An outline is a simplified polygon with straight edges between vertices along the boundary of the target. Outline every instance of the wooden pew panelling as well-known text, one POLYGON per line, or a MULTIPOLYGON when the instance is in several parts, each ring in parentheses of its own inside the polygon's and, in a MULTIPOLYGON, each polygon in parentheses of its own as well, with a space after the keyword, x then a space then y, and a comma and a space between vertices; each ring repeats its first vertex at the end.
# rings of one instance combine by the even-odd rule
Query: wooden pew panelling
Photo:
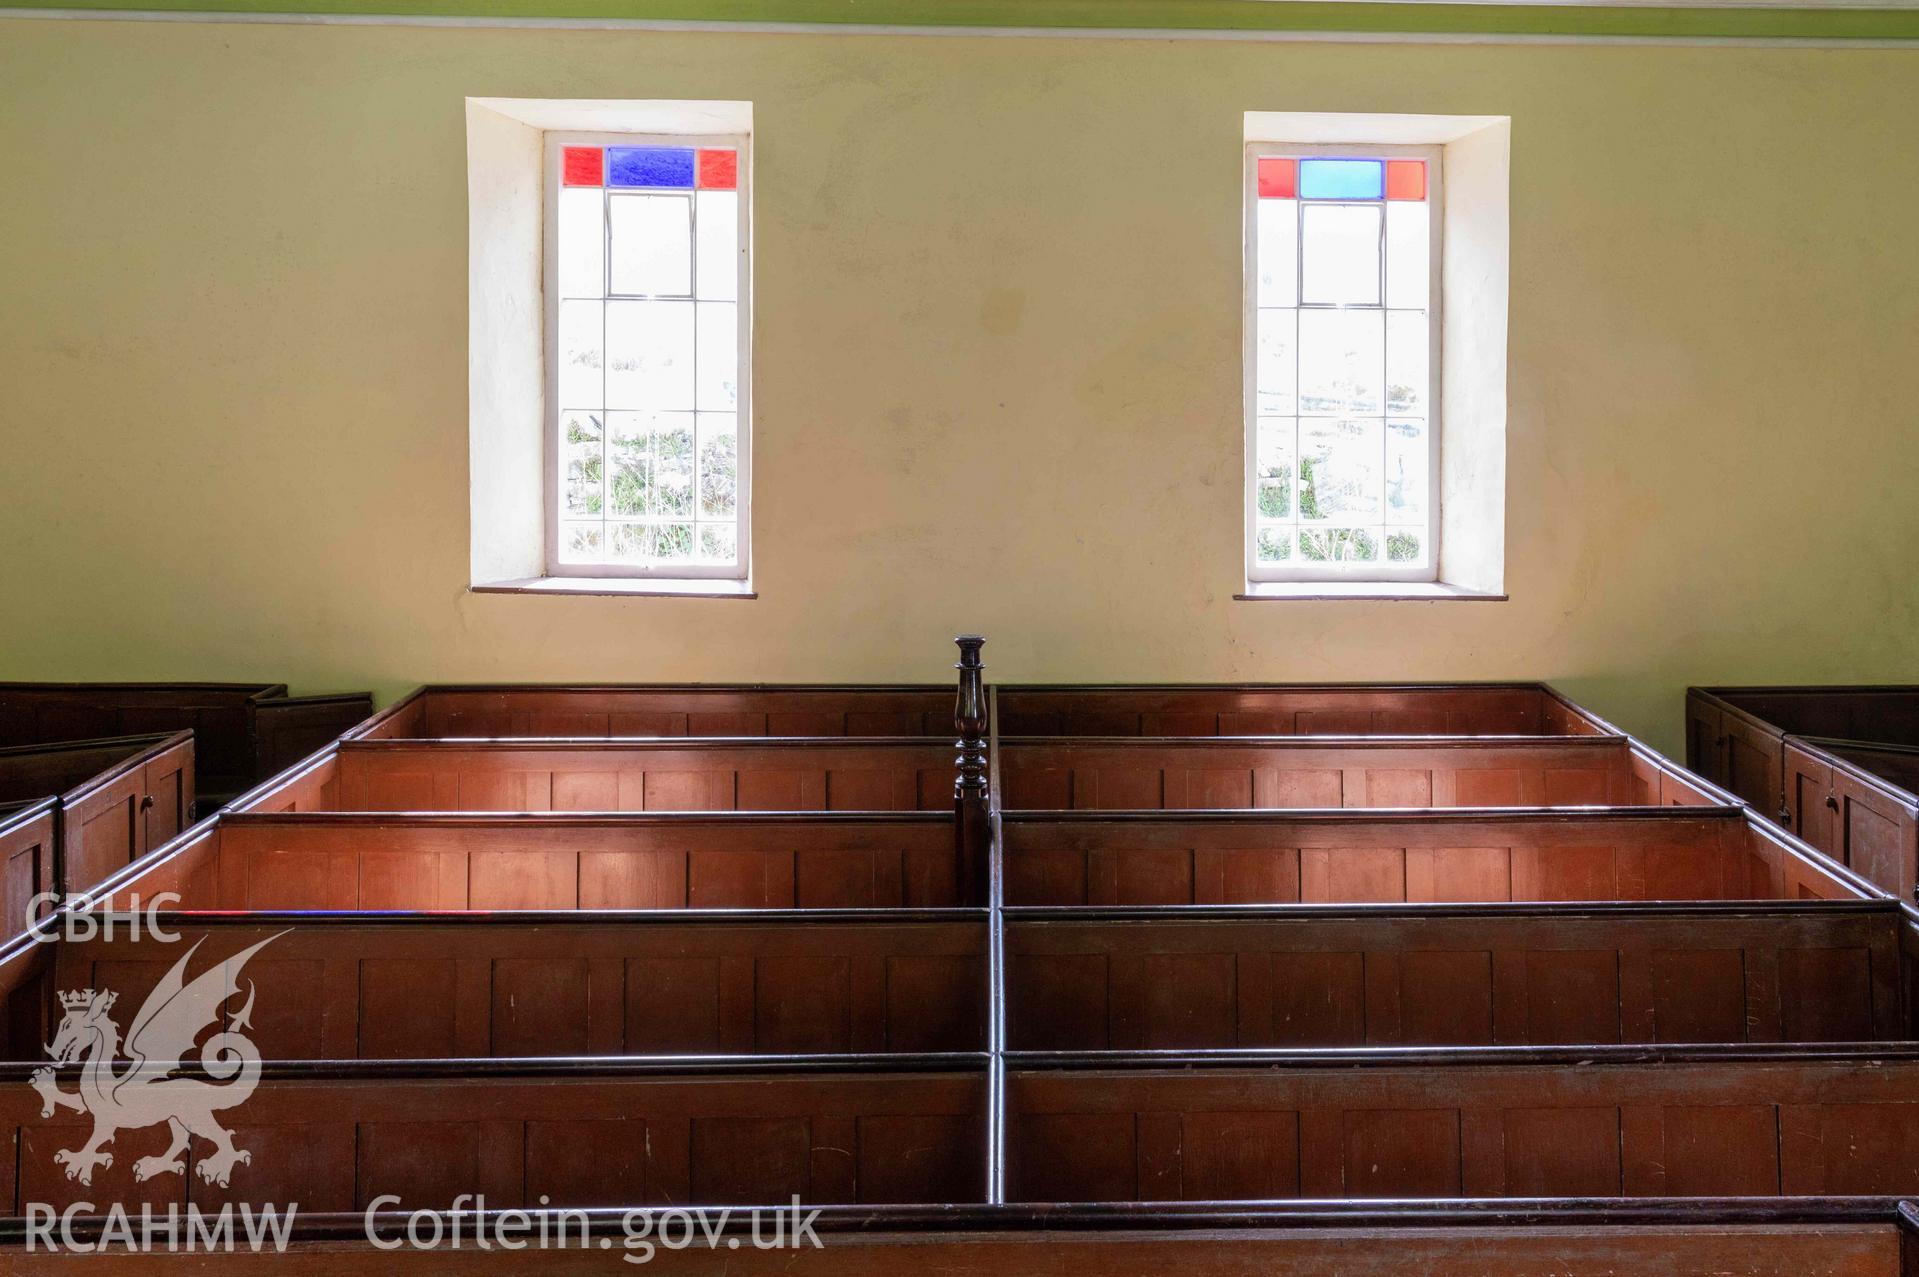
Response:
POLYGON ((1376 738, 1279 738, 1261 739, 1152 738, 1093 740, 1002 739, 1001 766, 1007 810, 1138 810, 1171 809, 1624 805, 1636 803, 1631 751, 1625 739, 1615 737, 1443 739, 1413 742, 1376 738))
MULTIPOLYGON (((31 920, 28 907, 34 896, 54 890, 55 844, 58 809, 57 799, 51 798, 0 807, 0 912, 0 932, 10 933, 24 929, 31 920)), ((44 907, 35 914, 44 915, 44 907)))
POLYGON ((200 944, 189 978, 262 940, 272 941, 246 964, 244 978, 258 987, 251 1039, 267 1059, 474 1058, 492 1056, 946 1052, 983 1051, 984 914, 960 914, 608 918, 544 914, 536 923, 468 917, 453 919, 279 916, 204 923, 187 914, 163 918, 176 943, 134 936, 122 925, 113 938, 61 942, 54 960, 60 988, 111 989, 125 1006, 137 1005, 191 945, 200 944))
POLYGON ((772 686, 631 685, 590 687, 530 686, 430 686, 421 688, 352 735, 361 739, 539 737, 543 736, 814 737, 951 736, 953 729, 954 692, 952 686, 772 686))
MULTIPOLYGON (((1580 735, 1609 733, 1612 729, 1541 684, 1440 684, 1436 685, 1150 686, 1083 685, 1007 686, 999 691, 1004 735, 1125 736, 1295 735, 1580 735)), ((364 739, 567 736, 945 736, 952 734, 953 690, 944 686, 593 686, 431 686, 419 689, 353 734, 364 739)))
MULTIPOLYGON (((981 1201, 983 1084, 976 1065, 963 1057, 935 1057, 926 1064, 872 1060, 814 1067, 770 1059, 763 1070, 639 1066, 632 1062, 559 1062, 547 1067, 475 1065, 269 1065, 251 1098, 220 1116, 252 1161, 235 1167, 225 1189, 194 1173, 211 1146, 195 1140, 187 1173, 135 1181, 134 1164, 168 1144, 165 1125, 118 1132, 112 1166, 95 1170, 91 1186, 68 1180, 52 1153, 84 1143, 91 1124, 66 1112, 45 1120, 22 1065, 7 1070, 0 1119, 18 1151, 18 1172, 7 1185, 15 1215, 30 1201, 62 1210, 71 1202, 152 1204, 299 1203, 302 1212, 359 1211, 381 1195, 398 1195, 402 1209, 448 1209, 461 1194, 482 1193, 493 1208, 537 1205, 542 1197, 571 1206, 787 1204, 796 1193, 807 1204, 981 1201)), ((71 1092, 78 1069, 66 1069, 60 1084, 71 1092)))
MULTIPOLYGON (((904 1271, 936 1272, 943 1277, 995 1277, 1030 1272, 1043 1247, 1045 1272, 1056 1277, 1173 1273, 1273 1277, 1819 1277, 1902 1277, 1902 1250, 1912 1245, 1881 1202, 1706 1204, 1621 1201, 1596 1210, 1575 1204, 1399 1203, 1368 1211, 1363 1204, 1266 1203, 1206 1209, 1184 1205, 1068 1206, 996 1208, 828 1207, 813 1221, 822 1246, 805 1245, 766 1256, 785 1277, 897 1277, 904 1271)), ((474 1277, 518 1277, 535 1264, 540 1274, 604 1274, 628 1244, 618 1212, 567 1220, 567 1241, 537 1252, 473 1246, 471 1215, 461 1249, 442 1244, 429 1261, 433 1273, 474 1277)), ((236 1277, 325 1277, 393 1272, 394 1258, 368 1244, 361 1214, 313 1219, 303 1214, 287 1252, 221 1254, 216 1271, 236 1277)), ((711 1250, 702 1241, 652 1261, 670 1263, 675 1277, 736 1277, 751 1267, 751 1219, 736 1210, 711 1250)), ((204 1274, 211 1266, 204 1253, 115 1253, 116 1274, 204 1274)), ((41 1259, 0 1251, 0 1272, 34 1272, 41 1259)), ((375 1219, 383 1241, 403 1237, 407 1219, 398 1213, 375 1219)), ((89 1221, 75 1221, 75 1234, 90 1242, 89 1221)), ((20 1229, 1 1234, 16 1247, 20 1229)))
POLYGON ((344 742, 338 750, 338 803, 349 811, 884 811, 951 810, 955 767, 951 746, 898 740, 772 740, 756 743, 714 738, 680 743, 529 741, 485 746, 445 742, 344 742))
POLYGON ((1892 901, 1874 903, 1719 907, 1418 907, 1356 910, 1178 911, 1014 910, 1007 919, 1008 1007, 1012 1049, 1066 1050, 1864 1041, 1904 1039, 1900 914, 1892 901))
POLYGON ((1793 832, 1877 886, 1903 900, 1913 901, 1919 880, 1919 748, 1787 736, 1783 742, 1786 780, 1786 824, 1793 832))
POLYGON ((1868 892, 1747 819, 1739 808, 1576 813, 1167 813, 1111 817, 1093 813, 1010 813, 1004 821, 1006 899, 1012 905, 1308 904, 1856 898, 1868 892))
MULTIPOLYGON (((0 799, 23 799, 55 794, 55 859, 47 875, 51 890, 83 891, 178 834, 191 821, 195 764, 194 741, 187 732, 166 735, 137 736, 0 749, 0 799)), ((9 934, 25 923, 12 913, 0 925, 0 934, 9 934)))
POLYGON ((113 884, 108 894, 121 909, 166 890, 178 893, 186 909, 584 909, 945 907, 959 903, 952 816, 938 814, 759 816, 702 815, 602 816, 315 814, 265 817, 228 813, 177 843, 168 856, 113 884))
POLYGON ((999 688, 1002 736, 1104 736, 1479 735, 1607 735, 1613 730, 1539 684, 1445 685, 1280 685, 1268 686, 1012 685, 999 688))
POLYGON ((1862 686, 1702 687, 1687 689, 1687 767, 1725 786, 1770 819, 1795 828, 1787 739, 1790 735, 1919 746, 1919 687, 1906 685, 1862 686))
POLYGON ((367 693, 290 698, 285 684, 203 683, 0 683, 0 745, 22 745, 121 735, 192 731, 196 743, 199 792, 206 809, 263 779, 355 725, 371 713, 371 698, 367 693))
POLYGON ((1919 1066, 1910 1050, 1824 1059, 1792 1052, 1770 1057, 1741 1048, 1750 1058, 1637 1058, 1630 1048, 1532 1050, 1526 1063, 1495 1062, 1495 1055, 1420 1055, 1275 1058, 1263 1067, 1121 1068, 1149 1057, 1081 1058, 1082 1068, 1040 1068, 1018 1057, 1009 1058, 1013 1196, 1022 1201, 1081 1201, 1411 1197, 1594 1197, 1909 1194, 1919 1191, 1919 1066))

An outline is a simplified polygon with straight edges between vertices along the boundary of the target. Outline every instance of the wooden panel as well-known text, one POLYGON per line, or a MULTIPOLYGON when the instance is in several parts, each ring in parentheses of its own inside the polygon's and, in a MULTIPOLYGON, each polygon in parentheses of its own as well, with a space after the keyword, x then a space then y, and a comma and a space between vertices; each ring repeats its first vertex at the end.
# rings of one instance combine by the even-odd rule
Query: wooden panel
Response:
MULTIPOLYGON (((682 1052, 783 1053, 982 1050, 984 1043, 984 920, 965 915, 937 920, 588 920, 562 925, 475 919, 401 922, 355 919, 175 925, 180 945, 200 944, 189 977, 258 941, 270 941, 245 971, 258 991, 254 1041, 267 1059, 650 1054, 682 1052)), ((184 948, 121 931, 113 937, 60 943, 55 961, 62 987, 107 989, 134 1003, 184 948)), ((38 1057, 42 1039, 27 1044, 28 1058, 38 1057)))
MULTIPOLYGON (((1429 1220, 1420 1212, 1380 1213, 1345 1228, 1324 1217, 1305 1223, 1283 1214, 1269 1227, 1221 1229, 1161 1229, 1141 1212, 1136 1223, 1054 1229, 1038 1222, 983 1230, 957 1217, 949 1229, 934 1232, 852 1227, 837 1232, 821 1220, 822 1246, 780 1250, 765 1258, 791 1277, 895 1277, 902 1271, 927 1271, 955 1277, 996 1277, 1029 1270, 1037 1246, 1046 1248, 1047 1272, 1064 1277, 1103 1277, 1118 1273, 1260 1274, 1264 1277, 1400 1277, 1407 1272, 1439 1277, 1898 1277, 1902 1234, 1889 1222, 1804 1222, 1783 1210, 1775 1222, 1597 1221, 1588 1216, 1488 1220, 1483 1212, 1475 1226, 1429 1220)), ((217 1260, 222 1273, 306 1277, 391 1272, 392 1256, 356 1239, 254 1255, 241 1250, 217 1260)), ((527 1270, 527 1253, 477 1248, 468 1232, 462 1249, 443 1244, 433 1255, 433 1272, 493 1276, 527 1270)), ((738 1274, 751 1262, 724 1244, 736 1238, 752 1256, 750 1227, 709 1250, 702 1237, 670 1256, 675 1274, 738 1274)), ((539 1273, 603 1274, 611 1260, 596 1244, 601 1235, 615 1248, 625 1245, 616 1223, 587 1244, 537 1251, 539 1273)), ((182 1252, 116 1257, 117 1271, 167 1274, 204 1273, 208 1258, 182 1252)), ((534 1181, 535 1148, 530 1139, 527 1157, 529 1185, 534 1181)), ((400 1240, 401 1227, 384 1232, 384 1243, 400 1240)), ((573 1133, 563 1130, 549 1139, 563 1144, 573 1133)))
MULTIPOLYGON (((1784 1056, 1772 1061, 1677 1060, 1648 1064, 1598 1054, 1519 1064, 1414 1060, 1345 1068, 1217 1066, 1194 1070, 1126 1069, 1047 1071, 1016 1066, 1010 1077, 1012 1191, 1017 1200, 1110 1201, 1125 1184, 1126 1135, 1142 1146, 1149 1132, 1170 1131, 1154 1148, 1155 1183, 1191 1199, 1198 1184, 1217 1185, 1217 1175, 1186 1176, 1186 1164, 1209 1167, 1240 1156, 1237 1115, 1249 1113, 1298 1131, 1300 1195, 1333 1197, 1530 1196, 1542 1191, 1634 1196, 1760 1196, 1791 1192, 1909 1193, 1919 1182, 1919 1063, 1907 1058, 1870 1068, 1784 1056)), ((1261 1192, 1285 1185, 1284 1171, 1254 1180, 1261 1192)))
POLYGON ((508 818, 320 816, 294 818, 227 816, 220 823, 221 892, 191 896, 182 907, 268 909, 606 908, 937 907, 956 903, 954 836, 950 818, 871 819, 827 816, 790 822, 728 817, 617 818, 557 815, 529 821, 508 818))
POLYGON ((658 686, 553 687, 523 686, 428 687, 416 693, 402 713, 384 715, 361 734, 374 739, 450 737, 605 736, 761 736, 784 737, 873 736, 948 736, 952 733, 954 693, 950 686, 740 687, 658 686))
POLYGON ((1318 686, 1007 686, 998 690, 1002 736, 1398 735, 1595 734, 1604 729, 1537 684, 1500 686, 1444 685, 1417 687, 1318 686))
POLYGON ((1060 741, 1011 740, 1002 744, 1002 772, 1010 807, 1038 804, 1096 810, 1244 807, 1424 807, 1580 805, 1631 802, 1633 754, 1624 740, 1613 736, 1478 742, 1445 738, 1421 745, 1380 739, 1331 743, 1302 738, 1237 741, 1229 738, 1060 741))
MULTIPOLYGON (((246 1104, 243 1131, 259 1164, 236 1166, 229 1189, 232 1201, 299 1200, 303 1211, 356 1210, 383 1193, 442 1209, 461 1193, 484 1192, 491 1207, 532 1206, 549 1187, 625 1204, 695 1201, 713 1205, 783 1202, 794 1192, 809 1204, 965 1199, 983 1188, 982 1079, 978 1074, 908 1071, 774 1073, 751 1076, 680 1076, 611 1067, 599 1072, 572 1071, 545 1077, 437 1077, 379 1074, 308 1080, 267 1076, 246 1104), (296 1184, 266 1156, 298 1147, 306 1153, 296 1184), (607 1161, 579 1168, 582 1148, 604 1148, 607 1161), (584 1139, 561 1156, 560 1140, 584 1139), (834 1152, 858 1147, 857 1157, 834 1152)), ((122 1131, 115 1140, 113 1165, 86 1187, 66 1181, 51 1153, 85 1141, 85 1124, 39 1118, 39 1097, 23 1086, 0 1116, 22 1154, 23 1180, 10 1213, 21 1213, 21 1198, 62 1203, 79 1195, 98 1204, 177 1200, 195 1176, 163 1175, 136 1185, 132 1165, 167 1142, 165 1127, 122 1131)))
POLYGON ((1783 899, 1857 896, 1854 889, 1734 812, 1690 817, 1675 809, 1670 816, 1430 815, 1280 815, 1245 817, 1181 816, 1139 820, 1014 815, 1005 824, 1007 900, 1018 905, 1220 903, 1783 899))
POLYGON ((1199 1049, 1219 1047, 1402 1046, 1893 1040, 1906 1036, 1898 998, 1899 920, 1891 906, 1866 910, 1812 906, 1757 912, 1730 907, 1688 912, 1606 909, 1505 912, 1461 909, 1394 915, 1307 913, 1170 918, 1135 912, 1089 917, 1015 910, 1007 935, 1009 1027, 1013 1049, 1199 1049))
POLYGON ((595 802, 630 811, 832 810, 947 810, 952 802, 953 763, 951 747, 913 740, 824 742, 776 739, 757 744, 673 741, 531 742, 485 744, 361 741, 344 742, 339 753, 341 810, 438 810, 507 811, 579 810, 595 802))

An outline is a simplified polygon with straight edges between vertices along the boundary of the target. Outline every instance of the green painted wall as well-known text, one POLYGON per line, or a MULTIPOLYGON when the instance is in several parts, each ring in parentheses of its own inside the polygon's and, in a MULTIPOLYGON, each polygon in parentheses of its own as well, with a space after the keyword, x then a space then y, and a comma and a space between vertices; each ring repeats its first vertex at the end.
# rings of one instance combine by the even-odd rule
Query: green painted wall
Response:
POLYGON ((1919 202, 1919 51, 1047 39, 14 20, 0 23, 0 435, 0 585, 12 605, 0 642, 5 677, 284 678, 307 690, 451 680, 944 678, 952 632, 982 629, 996 677, 1080 679, 1555 679, 1631 729, 1676 748, 1682 686, 1691 681, 1919 679, 1913 641, 1919 256, 1908 228, 1919 202), (467 591, 465 96, 743 98, 755 103, 758 207, 757 602, 470 595, 467 591), (1509 114, 1514 120, 1507 604, 1239 603, 1239 135, 1245 109, 1509 114))

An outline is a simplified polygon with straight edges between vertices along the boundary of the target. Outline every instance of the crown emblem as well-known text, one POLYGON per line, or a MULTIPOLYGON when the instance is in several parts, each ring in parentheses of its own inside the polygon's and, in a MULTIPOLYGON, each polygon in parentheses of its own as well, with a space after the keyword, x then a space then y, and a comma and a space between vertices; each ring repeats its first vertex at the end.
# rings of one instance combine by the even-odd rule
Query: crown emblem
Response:
MULTIPOLYGON (((60 992, 59 997, 64 1009, 68 1011, 85 1010, 96 1001, 96 992, 91 989, 60 992)), ((103 1012, 111 1008, 117 995, 111 992, 98 995, 98 1009, 103 1012)))

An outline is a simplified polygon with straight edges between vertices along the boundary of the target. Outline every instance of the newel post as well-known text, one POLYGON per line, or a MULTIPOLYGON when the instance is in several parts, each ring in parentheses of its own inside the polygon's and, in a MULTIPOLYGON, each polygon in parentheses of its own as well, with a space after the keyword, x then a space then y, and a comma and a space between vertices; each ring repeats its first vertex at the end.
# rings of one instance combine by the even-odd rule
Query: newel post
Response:
POLYGON ((987 713, 981 655, 984 637, 965 634, 954 639, 960 650, 958 692, 955 714, 957 741, 955 794, 956 863, 960 901, 975 905, 987 904, 990 837, 986 741, 987 713))

